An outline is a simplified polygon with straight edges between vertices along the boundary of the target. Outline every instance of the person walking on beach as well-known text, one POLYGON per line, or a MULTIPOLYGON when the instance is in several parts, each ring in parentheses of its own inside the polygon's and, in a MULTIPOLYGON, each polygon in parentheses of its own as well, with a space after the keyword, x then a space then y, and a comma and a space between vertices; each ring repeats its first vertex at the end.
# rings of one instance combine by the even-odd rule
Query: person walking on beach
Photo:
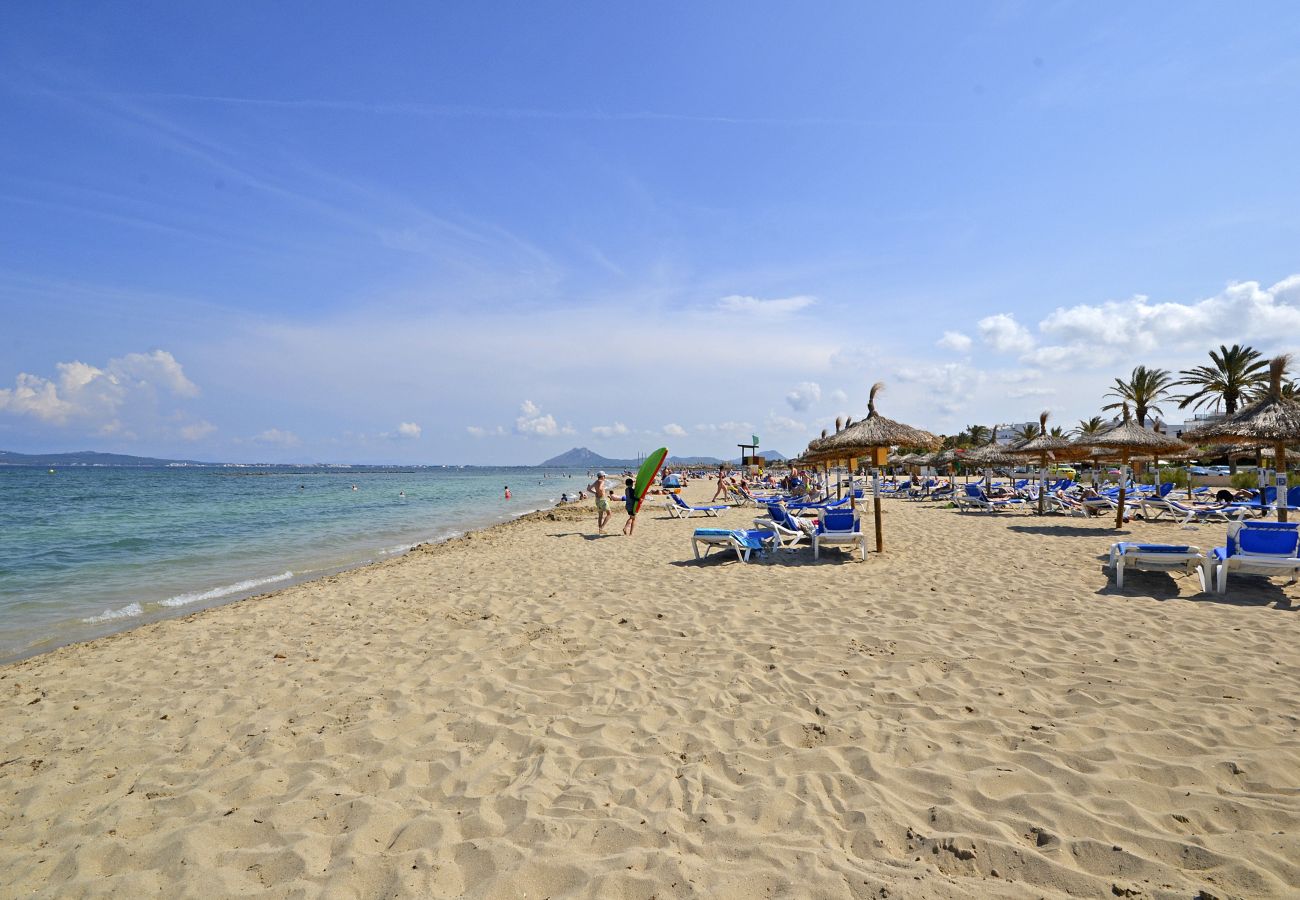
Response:
POLYGON ((606 481, 606 473, 598 471, 596 480, 586 488, 594 493, 597 512, 598 533, 603 534, 605 526, 613 514, 609 507, 608 488, 606 481))
POLYGON ((727 471, 725 465, 720 465, 717 478, 717 488, 711 502, 716 502, 720 496, 725 496, 727 491, 727 471))
POLYGON ((623 534, 627 536, 632 536, 635 526, 635 519, 639 503, 639 499, 635 492, 634 482, 632 478, 626 478, 625 483, 624 500, 628 518, 623 529, 623 534))

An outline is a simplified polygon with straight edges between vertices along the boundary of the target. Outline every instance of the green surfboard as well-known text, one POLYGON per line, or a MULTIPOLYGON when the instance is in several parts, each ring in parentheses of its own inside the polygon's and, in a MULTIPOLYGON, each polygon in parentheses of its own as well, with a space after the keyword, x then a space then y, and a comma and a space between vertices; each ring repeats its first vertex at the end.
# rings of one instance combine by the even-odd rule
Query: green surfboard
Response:
POLYGON ((667 448, 660 448, 648 455, 638 471, 634 484, 634 490, 637 497, 637 511, 639 511, 644 500, 648 489, 652 484, 668 454, 667 448))

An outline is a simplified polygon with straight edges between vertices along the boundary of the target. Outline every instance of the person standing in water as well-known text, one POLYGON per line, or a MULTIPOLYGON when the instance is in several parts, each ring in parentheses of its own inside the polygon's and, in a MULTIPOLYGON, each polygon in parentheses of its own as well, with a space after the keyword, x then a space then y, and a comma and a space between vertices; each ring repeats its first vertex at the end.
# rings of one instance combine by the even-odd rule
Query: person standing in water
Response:
POLYGON ((508 501, 511 499, 511 494, 508 484, 504 488, 504 499, 508 501))
POLYGON ((603 534, 605 526, 612 515, 609 505, 608 488, 606 481, 606 473, 599 471, 595 481, 586 488, 594 493, 597 512, 598 533, 603 534))

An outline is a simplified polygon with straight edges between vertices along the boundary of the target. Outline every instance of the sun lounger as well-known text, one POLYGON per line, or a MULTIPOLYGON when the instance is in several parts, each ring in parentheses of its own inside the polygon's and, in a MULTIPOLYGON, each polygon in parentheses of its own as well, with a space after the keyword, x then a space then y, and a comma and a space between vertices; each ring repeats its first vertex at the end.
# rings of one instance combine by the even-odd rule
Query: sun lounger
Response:
POLYGON ((1123 586, 1125 568, 1156 571, 1185 570, 1187 574, 1197 573, 1203 592, 1209 582, 1210 561, 1197 547, 1184 545, 1143 544, 1128 542, 1118 542, 1110 546, 1110 566, 1114 571, 1117 588, 1123 586))
POLYGON ((714 549, 734 549, 741 562, 748 562, 752 553, 757 552, 761 554, 779 544, 779 539, 773 531, 766 529, 757 529, 753 530, 696 528, 692 536, 692 549, 696 559, 702 558, 700 551, 701 544, 705 547, 704 558, 714 549))
POLYGON ((780 503, 768 504, 768 516, 754 519, 755 527, 772 530, 778 537, 780 546, 785 547, 795 544, 801 539, 809 538, 817 525, 812 519, 795 517, 780 503))
POLYGON ((1024 508, 1025 500, 1019 497, 1000 499, 988 498, 980 484, 970 484, 965 486, 963 495, 956 499, 959 510, 974 509, 991 512, 1015 508, 1024 508))
POLYGON ((665 504, 671 516, 675 518, 688 518, 693 514, 697 512, 710 517, 716 517, 719 510, 731 508, 726 504, 694 506, 688 504, 677 494, 669 494, 665 504))
POLYGON ((863 560, 865 561, 867 552, 867 537, 861 529, 861 521, 852 510, 832 510, 825 514, 812 535, 812 540, 815 559, 819 558, 821 544, 856 544, 860 546, 863 560))
POLYGON ((1223 504, 1203 506, 1185 504, 1169 496, 1161 498, 1145 498, 1139 501, 1139 508, 1144 519, 1148 521, 1159 521, 1166 513, 1183 525, 1196 522, 1218 521, 1225 522, 1242 518, 1247 514, 1244 508, 1223 504))
POLYGON ((1216 569, 1216 590, 1220 593, 1226 592, 1227 577, 1230 572, 1271 575, 1290 573, 1294 581, 1300 571, 1300 523, 1245 521, 1228 523, 1227 546, 1213 549, 1211 560, 1216 569))

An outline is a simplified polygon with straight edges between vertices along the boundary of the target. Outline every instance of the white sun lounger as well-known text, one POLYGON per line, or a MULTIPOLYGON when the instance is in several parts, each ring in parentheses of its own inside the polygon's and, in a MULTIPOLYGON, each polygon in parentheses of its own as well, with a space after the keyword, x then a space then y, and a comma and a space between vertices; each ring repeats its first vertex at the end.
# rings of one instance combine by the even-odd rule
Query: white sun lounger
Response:
POLYGON ((1195 572, 1198 576, 1203 592, 1209 583, 1210 561, 1197 547, 1184 545, 1144 544, 1132 542, 1118 542, 1110 546, 1110 567, 1114 570, 1117 588, 1123 586, 1125 568, 1158 571, 1183 570, 1189 575, 1195 572))
POLYGON ((702 558, 700 551, 701 544, 705 547, 703 557, 714 549, 734 549, 741 562, 748 562, 753 551, 762 553, 779 543, 779 538, 773 531, 765 529, 746 530, 740 529, 719 529, 697 528, 692 535, 692 549, 696 559, 702 558))

